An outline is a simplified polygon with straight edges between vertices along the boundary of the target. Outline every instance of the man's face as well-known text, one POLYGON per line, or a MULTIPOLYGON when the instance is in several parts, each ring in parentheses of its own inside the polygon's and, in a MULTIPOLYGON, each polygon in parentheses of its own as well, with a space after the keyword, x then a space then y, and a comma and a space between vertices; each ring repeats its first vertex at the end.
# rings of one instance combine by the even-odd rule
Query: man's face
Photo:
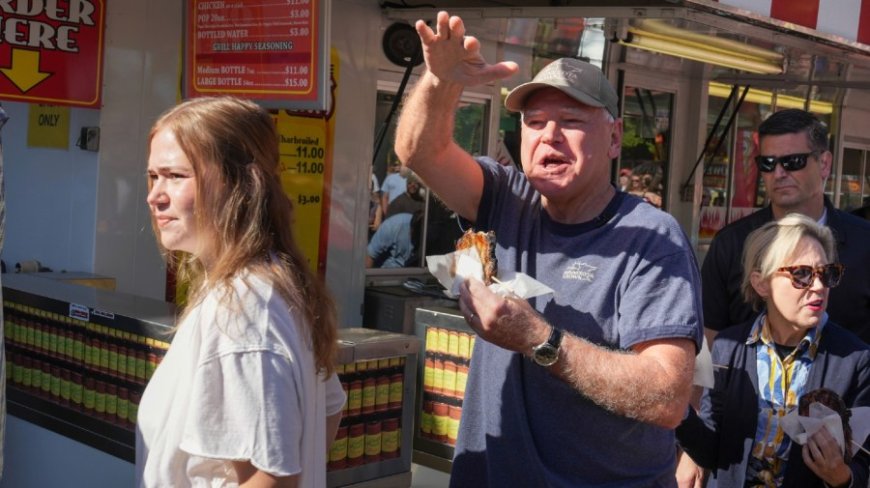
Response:
POLYGON ((523 109, 521 157, 523 168, 533 186, 548 200, 553 202, 568 201, 600 191, 610 180, 610 160, 616 157, 620 150, 622 131, 621 121, 611 122, 605 109, 584 105, 556 89, 545 88, 531 94, 523 109))
MULTIPOLYGON (((784 212, 802 208, 806 203, 823 199, 824 183, 831 170, 832 155, 828 150, 822 153, 809 156, 805 168, 794 171, 786 171, 779 162, 772 172, 761 173, 773 206, 777 209, 784 212)), ((767 156, 782 156, 794 154, 809 153, 813 152, 806 132, 777 135, 768 135, 761 138, 760 143, 760 155, 767 156)))
POLYGON ((421 191, 422 187, 419 182, 412 180, 408 180, 406 183, 406 191, 408 195, 412 198, 416 200, 422 200, 425 194, 421 191))

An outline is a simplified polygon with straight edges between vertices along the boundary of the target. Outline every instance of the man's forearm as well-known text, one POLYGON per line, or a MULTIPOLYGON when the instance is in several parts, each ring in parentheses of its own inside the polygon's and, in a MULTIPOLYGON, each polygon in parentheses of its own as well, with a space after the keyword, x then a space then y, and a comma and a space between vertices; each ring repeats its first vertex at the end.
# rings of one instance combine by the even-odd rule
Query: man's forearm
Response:
MULTIPOLYGON (((646 341, 635 345, 630 352, 615 351, 598 346, 565 331, 560 345, 558 360, 548 368, 549 372, 567 383, 594 403, 613 413, 668 428, 674 428, 682 421, 688 405, 694 368, 695 342, 687 338, 671 338, 646 341)), ((530 355, 534 347, 547 341, 551 333, 551 325, 522 298, 496 296, 480 280, 465 280, 460 287, 460 307, 470 324, 483 339, 502 348, 530 355)))
POLYGON ((463 90, 463 86, 455 83, 441 81, 427 71, 420 79, 405 101, 397 128, 395 150, 400 160, 406 165, 419 172, 419 168, 433 161, 438 161, 440 156, 453 142, 453 134, 455 111, 463 90))
POLYGON ((692 379, 694 346, 690 340, 673 340, 650 342, 643 352, 626 352, 609 350, 567 333, 563 339, 559 360, 550 370, 599 406, 614 413, 667 428, 675 428, 683 418, 689 400, 692 379))

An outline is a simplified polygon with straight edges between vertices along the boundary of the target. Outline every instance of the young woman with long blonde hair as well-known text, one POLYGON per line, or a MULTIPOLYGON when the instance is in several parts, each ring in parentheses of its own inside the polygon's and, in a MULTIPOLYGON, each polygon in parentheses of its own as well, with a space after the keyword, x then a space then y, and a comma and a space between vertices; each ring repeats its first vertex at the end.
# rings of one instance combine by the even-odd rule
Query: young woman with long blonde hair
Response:
POLYGON ((169 110, 156 121, 150 133, 147 200, 158 244, 177 267, 179 276, 190 284, 187 301, 170 348, 146 389, 140 404, 137 438, 137 469, 140 486, 325 486, 326 451, 338 425, 345 397, 332 367, 337 353, 336 315, 332 299, 301 253, 292 233, 293 207, 280 184, 278 136, 271 116, 255 103, 230 97, 192 99, 169 110))

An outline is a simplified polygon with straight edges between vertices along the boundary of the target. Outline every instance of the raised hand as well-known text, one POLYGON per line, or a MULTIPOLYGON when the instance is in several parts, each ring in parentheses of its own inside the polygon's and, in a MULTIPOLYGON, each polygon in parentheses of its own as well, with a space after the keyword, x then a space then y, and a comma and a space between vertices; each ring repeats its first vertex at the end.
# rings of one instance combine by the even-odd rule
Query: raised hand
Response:
POLYGON ((437 16, 434 32, 422 19, 416 22, 415 27, 421 39, 424 57, 429 72, 440 81, 456 83, 466 87, 483 84, 515 74, 518 70, 516 63, 507 61, 489 65, 480 53, 480 43, 475 37, 466 36, 465 25, 459 16, 451 16, 445 11, 440 11, 437 16))

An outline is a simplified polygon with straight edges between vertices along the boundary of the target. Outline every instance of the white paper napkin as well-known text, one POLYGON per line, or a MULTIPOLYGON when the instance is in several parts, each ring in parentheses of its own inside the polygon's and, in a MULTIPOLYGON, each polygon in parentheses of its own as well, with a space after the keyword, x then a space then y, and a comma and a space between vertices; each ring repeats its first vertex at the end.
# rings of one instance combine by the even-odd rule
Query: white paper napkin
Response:
POLYGON ((696 355, 695 362, 693 380, 693 384, 699 386, 706 388, 714 388, 714 377, 712 359, 710 351, 707 342, 706 337, 703 337, 701 351, 696 355))
MULTIPOLYGON (((842 452, 845 452, 845 445, 842 422, 839 415, 827 406, 814 402, 809 407, 809 416, 800 416, 795 408, 781 419, 781 424, 783 429, 790 438, 799 444, 804 445, 810 437, 823 427, 837 440, 842 452)), ((852 440, 859 447, 863 445, 870 433, 870 407, 856 407, 851 409, 851 415, 849 423, 852 433, 852 440)))
MULTIPOLYGON (((468 248, 449 254, 426 257, 427 266, 430 272, 445 289, 445 294, 455 298, 458 294, 458 287, 466 279, 472 277, 483 281, 483 270, 476 249, 468 248), (455 269, 455 277, 450 274, 451 268, 455 269)), ((491 284, 489 289, 498 294, 505 295, 512 293, 518 297, 525 299, 555 293, 551 288, 525 274, 516 272, 498 270, 498 282, 491 284)))

